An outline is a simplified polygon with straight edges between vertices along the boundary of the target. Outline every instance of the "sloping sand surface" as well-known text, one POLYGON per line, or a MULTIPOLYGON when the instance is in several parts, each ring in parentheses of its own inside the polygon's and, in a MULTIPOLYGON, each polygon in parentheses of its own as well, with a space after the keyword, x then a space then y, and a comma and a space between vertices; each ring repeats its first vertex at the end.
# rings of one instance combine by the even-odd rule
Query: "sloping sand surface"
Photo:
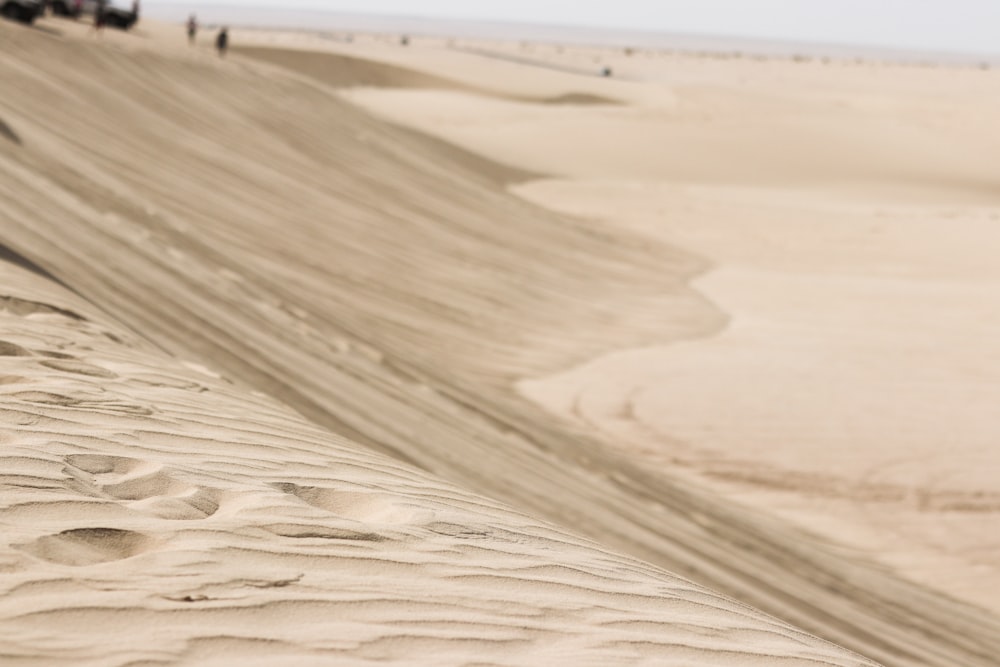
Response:
MULTIPOLYGON (((703 257, 661 240, 546 211, 505 192, 496 173, 469 171, 476 159, 383 122, 346 103, 328 84, 239 57, 223 61, 199 49, 167 48, 129 36, 107 36, 101 44, 2 27, 10 56, 0 63, 0 85, 21 94, 0 100, 0 116, 23 143, 0 142, 0 214, 5 242, 151 342, 287 404, 312 421, 352 440, 336 440, 365 461, 351 489, 384 479, 364 444, 660 567, 671 568, 888 664, 987 665, 1000 650, 995 617, 903 578, 870 557, 676 479, 547 414, 515 393, 514 382, 569 368, 612 350, 703 338, 724 329, 728 316, 687 284, 712 267, 703 257)), ((145 524, 100 525, 56 524, 17 541, 26 559, 46 555, 61 567, 98 567, 112 556, 153 553, 166 537, 145 524)), ((308 518, 316 505, 329 514, 365 501, 338 496, 330 477, 342 475, 322 432, 302 453, 322 470, 291 473, 272 459, 272 473, 250 467, 268 486, 269 502, 290 503, 308 518)), ((98 475, 131 503, 152 487, 180 502, 150 501, 155 511, 188 513, 165 521, 194 521, 211 503, 185 501, 193 485, 225 490, 233 480, 197 480, 203 461, 177 484, 146 464, 101 464, 82 458, 79 476, 98 475)), ((281 509, 264 521, 286 527, 263 535, 251 525, 250 539, 279 540, 278 559, 294 554, 272 579, 257 573, 272 567, 251 554, 246 565, 269 594, 286 596, 309 578, 307 563, 289 544, 340 539, 320 536, 331 514, 316 515, 303 538, 281 509)), ((206 460, 230 459, 231 432, 214 431, 215 419, 230 415, 234 430, 263 418, 249 410, 199 404, 192 435, 206 421, 206 460)), ((793 663, 801 658, 751 631, 742 650, 705 664, 752 664, 748 651, 769 665, 784 654, 793 663)), ((395 559, 409 564, 411 601, 435 587, 411 566, 427 554, 400 546, 395 559)), ((246 539, 237 522, 215 537, 194 532, 193 560, 217 540, 246 539)), ((385 542, 359 539, 351 546, 364 552, 353 579, 378 574, 369 552, 385 542)), ((650 647, 655 664, 688 664, 699 658, 650 647)), ((431 482, 422 474, 392 463, 416 496, 431 482)), ((478 97, 481 101, 562 114, 566 108, 478 97)), ((393 509, 380 501, 362 521, 393 523, 393 509)), ((411 657, 422 646, 448 652, 439 643, 401 642, 411 657)), ((673 95, 642 88, 635 98, 670 100, 673 95)), ((212 593, 184 592, 180 604, 194 604, 212 593)), ((592 661, 603 665, 642 657, 624 654, 592 661)), ((474 644, 458 646, 455 662, 467 661, 474 644)), ((535 664, 546 659, 504 654, 512 662, 535 664)), ((38 350, 39 343, 11 340, 15 350, 38 350)), ((205 614, 198 623, 229 622, 223 614, 205 614)), ((144 458, 117 446, 108 456, 144 458)), ((309 649, 336 649, 326 635, 309 649)), ((527 79, 508 90, 543 87, 527 79)), ((571 664, 588 663, 589 657, 567 654, 571 664)), ((269 456, 258 443, 248 458, 269 456)), ((267 437, 289 438, 282 425, 267 437)), ((205 652, 233 648, 207 642, 205 652)), ((468 598, 494 599, 478 588, 468 598)))
POLYGON ((235 46, 233 52, 278 65, 288 67, 335 87, 380 87, 472 90, 470 87, 455 81, 416 70, 338 54, 263 47, 243 47, 235 46))
MULTIPOLYGON (((495 96, 496 92, 409 68, 340 54, 268 47, 234 47, 233 52, 284 67, 293 71, 307 75, 331 86, 347 88, 362 87, 445 90, 454 90, 495 96)), ((506 96, 512 99, 550 104, 587 105, 615 105, 617 100, 588 93, 565 93, 557 96, 536 98, 512 95, 506 96)))
POLYGON ((994 528, 1000 501, 996 431, 996 321, 991 304, 1000 299, 1000 280, 991 251, 1000 239, 995 150, 1000 140, 987 110, 1000 106, 991 72, 889 66, 669 58, 655 64, 619 57, 614 71, 670 83, 679 102, 670 107, 637 103, 628 108, 559 113, 452 93, 371 90, 350 92, 350 100, 513 166, 561 176, 518 186, 514 192, 551 209, 602 220, 607 233, 623 230, 698 253, 714 266, 695 283, 729 319, 723 333, 701 340, 617 351, 573 370, 520 383, 523 392, 551 410, 601 432, 624 453, 800 523, 862 551, 925 584, 996 611, 1000 584, 1000 548, 994 528))
POLYGON ((267 664, 567 664, 786 665, 873 665, 736 602, 600 547, 382 456, 366 453, 263 396, 254 396, 209 372, 169 358, 45 278, 5 262, 0 263, 0 466, 0 656, 4 665, 267 664))
POLYGON ((673 97, 671 92, 660 87, 637 86, 633 83, 599 76, 600 67, 572 65, 579 73, 571 75, 559 68, 526 67, 512 60, 481 55, 476 49, 446 39, 421 37, 420 46, 400 47, 390 38, 388 46, 386 36, 358 36, 351 44, 301 32, 241 30, 236 50, 302 72, 308 70, 320 78, 331 77, 341 86, 365 87, 364 81, 356 82, 314 66, 318 63, 336 63, 342 58, 367 63, 357 65, 363 72, 372 67, 388 73, 386 86, 408 88, 414 72, 448 84, 417 87, 444 90, 462 90, 501 98, 544 103, 554 102, 615 105, 640 100, 668 105, 673 97), (288 52, 299 52, 299 59, 288 52))

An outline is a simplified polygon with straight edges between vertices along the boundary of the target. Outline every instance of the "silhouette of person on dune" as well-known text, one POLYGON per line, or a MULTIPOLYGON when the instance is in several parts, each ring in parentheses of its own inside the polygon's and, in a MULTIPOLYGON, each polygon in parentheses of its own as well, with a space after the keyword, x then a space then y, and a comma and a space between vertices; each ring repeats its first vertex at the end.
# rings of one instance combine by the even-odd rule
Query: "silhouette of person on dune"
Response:
POLYGON ((98 34, 101 34, 106 24, 106 0, 97 0, 93 22, 94 28, 98 34))
POLYGON ((216 41, 216 47, 219 53, 219 56, 224 58, 228 47, 228 29, 224 26, 219 32, 216 41))

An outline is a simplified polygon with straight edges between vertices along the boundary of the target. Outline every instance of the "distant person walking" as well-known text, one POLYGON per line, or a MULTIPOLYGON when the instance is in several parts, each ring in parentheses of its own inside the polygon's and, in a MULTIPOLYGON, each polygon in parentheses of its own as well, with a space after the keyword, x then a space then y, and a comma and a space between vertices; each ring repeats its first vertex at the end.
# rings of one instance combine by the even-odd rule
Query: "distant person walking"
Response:
POLYGON ((228 47, 228 29, 224 26, 219 32, 216 39, 216 46, 220 57, 224 58, 228 47))
POLYGON ((106 0, 97 0, 94 17, 94 28, 98 34, 102 34, 106 23, 106 0))
POLYGON ((190 14, 187 24, 187 32, 190 46, 195 44, 198 27, 197 20, 195 14, 190 14))

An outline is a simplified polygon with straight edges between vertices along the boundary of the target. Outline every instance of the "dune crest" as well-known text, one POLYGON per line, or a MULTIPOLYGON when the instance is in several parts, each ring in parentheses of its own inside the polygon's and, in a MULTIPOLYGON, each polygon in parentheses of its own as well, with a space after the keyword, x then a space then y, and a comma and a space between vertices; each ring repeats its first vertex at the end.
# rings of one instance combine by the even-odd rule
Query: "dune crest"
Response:
POLYGON ((589 660, 615 664, 764 665, 779 657, 787 665, 863 666, 871 663, 677 577, 612 552, 382 456, 364 453, 278 404, 169 359, 41 277, 8 263, 0 263, 0 303, 34 303, 34 309, 0 307, 0 440, 0 525, 0 654, 5 665, 223 664, 242 660, 326 664, 333 660, 400 662, 407 664, 577 664, 589 660))
POLYGON ((259 60, 284 67, 294 72, 307 75, 328 85, 339 88, 382 88, 448 90, 518 101, 557 105, 585 106, 590 105, 617 105, 622 103, 612 98, 587 92, 567 92, 549 96, 535 96, 512 93, 501 93, 496 90, 431 74, 427 72, 398 65, 331 52, 321 52, 258 46, 234 47, 234 52, 259 60))
MULTIPOLYGON (((597 220, 556 215, 508 194, 502 174, 473 172, 469 158, 352 107, 328 84, 246 59, 139 43, 47 39, 1 26, 13 54, 0 63, 0 81, 24 94, 0 100, 0 114, 19 131, 24 144, 0 143, 0 208, 5 242, 148 341, 106 330, 108 343, 161 348, 195 364, 179 375, 157 372, 132 357, 116 365, 96 356, 51 350, 43 381, 19 387, 41 345, 12 335, 11 397, 27 424, 54 429, 78 414, 98 414, 127 436, 93 452, 81 444, 26 467, 43 488, 93 499, 59 505, 60 517, 82 512, 88 523, 57 522, 11 540, 15 562, 99 568, 153 560, 179 542, 188 564, 218 543, 226 556, 248 556, 246 567, 188 588, 171 585, 162 604, 208 605, 198 620, 220 618, 224 633, 191 642, 191 657, 261 646, 260 640, 226 634, 238 625, 210 605, 264 591, 282 601, 263 617, 310 623, 330 600, 309 604, 312 581, 304 565, 335 543, 360 555, 333 588, 348 592, 386 552, 413 574, 440 552, 478 553, 479 540, 520 555, 517 524, 475 519, 437 501, 442 494, 491 517, 495 504, 445 486, 425 497, 424 487, 439 477, 581 533, 616 552, 692 578, 878 660, 895 664, 986 665, 999 651, 994 617, 901 578, 885 568, 800 529, 631 461, 517 395, 512 383, 584 362, 616 347, 699 339, 722 330, 727 316, 688 284, 712 266, 703 257, 637 234, 611 233, 597 220), (228 395, 219 380, 200 381, 207 368, 290 406, 312 422, 286 422, 289 412, 256 394, 208 408, 201 387, 228 395), (169 456, 179 437, 197 452, 197 467, 169 456), (434 476, 373 456, 365 446, 420 467, 434 476), (136 437, 155 451, 139 457, 129 443, 136 437), (230 461, 230 447, 252 449, 245 460, 230 461), (343 456, 320 426, 343 436, 343 456), (68 97, 81 103, 68 115, 57 104, 68 97), (340 485, 331 476, 340 465, 352 471, 340 485), (137 380, 126 393, 119 379, 137 380), (167 401, 146 400, 147 389, 167 401)), ((752 632, 753 651, 719 652, 712 664, 772 663, 785 649, 752 632)), ((593 583, 603 596, 629 593, 629 609, 659 606, 664 598, 618 582, 620 560, 606 561, 611 587, 593 583)), ((403 647, 448 652, 455 642, 393 637, 372 631, 370 659, 403 647)), ((399 620, 400 600, 423 595, 423 581, 399 583, 392 599, 363 618, 399 620)), ((447 566, 442 574, 473 588, 467 599, 483 600, 480 586, 511 579, 447 566)), ((575 575, 550 562, 524 576, 555 594, 575 575)), ((516 663, 522 635, 483 629, 516 663)), ((523 113, 561 113, 567 109, 505 102, 523 113)), ((16 511, 28 520, 45 516, 46 507, 21 503, 16 511)), ((587 628, 586 605, 575 605, 571 623, 587 628)), ((158 621, 158 608, 138 611, 136 623, 158 621)), ((710 629, 690 646, 714 651, 710 629)), ((19 305, 61 303, 26 293, 19 305)), ((97 318, 88 310, 75 310, 84 329, 97 318)), ((114 609, 87 617, 97 625, 114 617, 114 609)), ((343 596, 339 619, 357 619, 343 596)), ((633 650, 616 638, 598 649, 633 650)), ((652 633, 682 631, 690 619, 652 633)), ((834 659, 867 665, 839 651, 834 659)))

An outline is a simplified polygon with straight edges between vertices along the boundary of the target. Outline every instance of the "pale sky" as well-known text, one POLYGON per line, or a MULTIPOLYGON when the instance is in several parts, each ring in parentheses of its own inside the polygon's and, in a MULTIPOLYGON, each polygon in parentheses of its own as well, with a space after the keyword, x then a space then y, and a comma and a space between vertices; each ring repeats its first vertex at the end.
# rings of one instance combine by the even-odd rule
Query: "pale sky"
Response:
MULTIPOLYGON (((578 25, 715 35, 726 35, 889 47, 927 51, 953 51, 977 53, 1000 53, 1000 0, 495 0, 487 2, 470 0, 253 0, 206 0, 205 5, 265 6, 287 8, 318 9, 341 12, 511 21, 563 25, 578 25)), ((148 0, 145 6, 178 4, 191 5, 191 0, 148 0)))

